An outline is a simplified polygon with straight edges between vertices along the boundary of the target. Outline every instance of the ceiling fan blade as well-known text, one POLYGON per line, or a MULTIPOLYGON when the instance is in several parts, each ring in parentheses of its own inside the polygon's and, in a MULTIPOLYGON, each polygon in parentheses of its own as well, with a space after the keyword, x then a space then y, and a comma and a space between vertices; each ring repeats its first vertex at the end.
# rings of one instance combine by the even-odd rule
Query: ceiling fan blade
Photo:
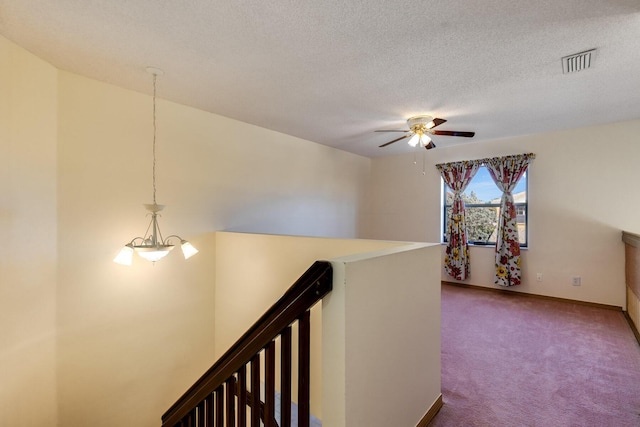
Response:
POLYGON ((431 121, 435 124, 429 128, 432 129, 446 122, 448 120, 437 118, 435 118, 431 121))
POLYGON ((457 131, 447 131, 441 130, 443 131, 436 131, 438 130, 431 132, 432 134, 437 135, 450 136, 469 137, 473 137, 475 134, 475 132, 457 131))
POLYGON ((375 130, 375 132, 409 132, 409 130, 401 130, 398 129, 394 130, 375 130))
POLYGON ((433 142, 432 140, 428 145, 425 146, 426 149, 429 150, 436 147, 436 146, 433 142))
POLYGON ((396 139, 386 143, 379 146, 380 148, 384 147, 401 140, 409 137, 410 136, 412 135, 408 134, 396 139))

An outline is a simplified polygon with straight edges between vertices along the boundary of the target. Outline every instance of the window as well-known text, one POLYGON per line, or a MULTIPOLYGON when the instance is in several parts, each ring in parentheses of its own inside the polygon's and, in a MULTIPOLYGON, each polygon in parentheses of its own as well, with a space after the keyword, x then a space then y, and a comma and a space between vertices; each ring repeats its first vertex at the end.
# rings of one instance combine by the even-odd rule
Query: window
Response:
MULTIPOLYGON (((486 167, 481 166, 461 197, 465 204, 465 215, 467 231, 467 238, 470 243, 477 245, 495 245, 497 235, 496 231, 498 222, 502 192, 495 184, 486 167)), ((516 205, 520 247, 527 247, 527 213, 528 209, 527 196, 527 171, 521 178, 512 194, 516 205)), ((446 232, 452 209, 453 193, 449 187, 443 181, 443 242, 446 242, 446 232)))

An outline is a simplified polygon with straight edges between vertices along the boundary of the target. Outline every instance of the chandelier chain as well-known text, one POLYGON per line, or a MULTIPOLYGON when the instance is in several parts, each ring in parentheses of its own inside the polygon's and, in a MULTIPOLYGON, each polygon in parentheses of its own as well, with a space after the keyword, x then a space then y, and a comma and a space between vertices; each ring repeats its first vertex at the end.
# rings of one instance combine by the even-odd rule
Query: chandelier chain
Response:
POLYGON ((153 204, 156 205, 156 86, 157 74, 153 72, 153 141, 152 152, 153 162, 152 166, 153 188, 153 204))

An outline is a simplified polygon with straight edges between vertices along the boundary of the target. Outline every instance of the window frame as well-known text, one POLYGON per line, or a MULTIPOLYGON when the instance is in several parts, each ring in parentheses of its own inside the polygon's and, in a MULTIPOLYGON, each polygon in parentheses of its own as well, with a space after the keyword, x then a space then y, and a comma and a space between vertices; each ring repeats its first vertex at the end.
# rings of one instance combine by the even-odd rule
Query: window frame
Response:
MULTIPOLYGON (((529 238, 529 185, 529 175, 530 169, 527 167, 526 174, 525 192, 526 194, 526 202, 517 202, 513 204, 517 207, 524 207, 525 229, 525 243, 520 242, 520 248, 528 248, 529 238)), ((442 241, 443 244, 447 243, 446 233, 448 224, 447 215, 447 208, 452 207, 452 204, 447 205, 446 200, 447 190, 448 186, 441 176, 441 195, 442 217, 441 223, 442 241)), ((500 203, 470 204, 465 203, 465 211, 470 208, 500 208, 500 203)), ((469 245, 480 246, 495 247, 498 242, 472 241, 468 240, 469 245)), ((467 188, 472 185, 474 179, 472 179, 467 188)), ((486 168, 484 164, 479 167, 486 168)))

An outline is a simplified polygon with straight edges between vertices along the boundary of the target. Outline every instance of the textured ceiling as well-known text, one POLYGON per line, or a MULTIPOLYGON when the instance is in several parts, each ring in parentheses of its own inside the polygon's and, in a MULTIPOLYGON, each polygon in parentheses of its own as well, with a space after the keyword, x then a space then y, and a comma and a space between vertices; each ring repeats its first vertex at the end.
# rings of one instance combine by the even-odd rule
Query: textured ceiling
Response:
POLYGON ((403 141, 382 149, 377 146, 394 138, 394 134, 373 133, 375 129, 404 128, 407 116, 429 114, 449 120, 438 129, 476 131, 475 138, 433 137, 439 147, 457 143, 474 144, 493 139, 640 118, 640 0, 489 0, 485 1, 405 0, 344 0, 340 1, 294 0, 188 0, 0 0, 0 34, 57 67, 115 85, 150 94, 152 83, 145 66, 159 67, 166 73, 157 81, 159 97, 369 157, 408 152, 412 149, 403 141), (597 47, 594 67, 577 73, 562 75, 561 57, 597 47))

